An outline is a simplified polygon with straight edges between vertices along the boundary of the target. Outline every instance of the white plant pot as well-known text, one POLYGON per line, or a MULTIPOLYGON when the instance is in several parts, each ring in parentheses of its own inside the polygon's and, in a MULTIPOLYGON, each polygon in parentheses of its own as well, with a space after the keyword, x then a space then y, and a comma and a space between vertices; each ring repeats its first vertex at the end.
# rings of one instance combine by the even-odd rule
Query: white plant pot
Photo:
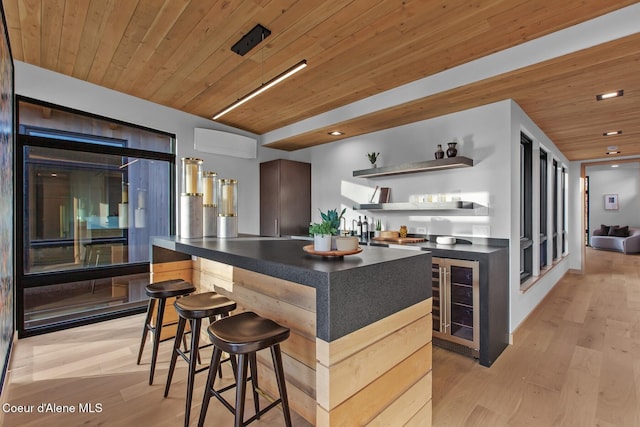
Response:
POLYGON ((314 235, 314 250, 316 251, 323 252, 327 252, 331 250, 331 235, 314 235))

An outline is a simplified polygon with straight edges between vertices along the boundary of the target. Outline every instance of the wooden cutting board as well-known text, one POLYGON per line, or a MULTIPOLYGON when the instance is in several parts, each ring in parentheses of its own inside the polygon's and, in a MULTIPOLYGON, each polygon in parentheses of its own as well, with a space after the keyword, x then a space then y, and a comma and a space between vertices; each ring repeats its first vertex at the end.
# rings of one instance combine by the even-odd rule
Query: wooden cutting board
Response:
POLYGON ((424 238, 410 237, 401 238, 403 237, 392 238, 375 237, 371 238, 376 241, 387 242, 400 243, 398 244, 409 243, 414 243, 426 241, 426 239, 424 238))

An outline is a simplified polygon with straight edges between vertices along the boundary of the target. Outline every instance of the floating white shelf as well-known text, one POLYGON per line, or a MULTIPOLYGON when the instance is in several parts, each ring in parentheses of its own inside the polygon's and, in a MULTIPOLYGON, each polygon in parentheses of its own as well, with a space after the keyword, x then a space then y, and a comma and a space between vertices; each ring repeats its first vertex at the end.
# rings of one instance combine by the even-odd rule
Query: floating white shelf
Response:
POLYGON ((383 167, 360 170, 353 171, 353 177, 369 178, 394 175, 442 170, 469 167, 473 167, 473 159, 465 157, 453 157, 434 160, 383 167))
POLYGON ((458 212, 473 215, 476 208, 481 208, 482 206, 473 202, 459 201, 453 201, 451 202, 433 202, 417 203, 409 202, 387 203, 376 203, 358 204, 354 206, 354 210, 361 210, 394 211, 449 211, 458 212))

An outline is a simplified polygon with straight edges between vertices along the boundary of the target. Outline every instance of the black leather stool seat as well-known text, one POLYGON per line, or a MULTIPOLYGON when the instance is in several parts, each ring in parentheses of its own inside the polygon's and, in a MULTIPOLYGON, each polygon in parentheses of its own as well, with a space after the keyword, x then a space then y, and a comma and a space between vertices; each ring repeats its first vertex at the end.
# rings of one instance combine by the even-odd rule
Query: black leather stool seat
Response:
POLYGON ((148 332, 153 333, 153 346, 150 370, 149 384, 150 386, 153 382, 160 338, 164 319, 164 312, 167 298, 185 296, 196 291, 194 285, 181 279, 174 279, 153 283, 146 286, 146 293, 149 297, 148 307, 137 360, 137 364, 140 364, 148 332), (158 301, 155 325, 152 325, 152 319, 156 301, 158 301))
POLYGON ((196 288, 190 283, 180 279, 174 279, 150 284, 146 286, 146 294, 150 297, 160 299, 186 295, 195 292, 196 288))
MULTIPOLYGON (((184 297, 176 300, 174 306, 179 316, 179 321, 169 368, 164 397, 168 397, 178 354, 189 364, 185 416, 185 427, 189 425, 190 414, 195 374, 207 370, 209 366, 197 369, 196 360, 199 360, 199 350, 210 346, 213 344, 199 345, 202 318, 208 318, 212 323, 219 317, 226 318, 232 310, 236 309, 236 303, 222 295, 215 292, 205 292, 184 297), (189 351, 180 351, 180 341, 184 338, 186 321, 189 321, 191 332, 191 345, 189 351)), ((235 358, 224 359, 231 362, 235 375, 236 369, 235 358)), ((217 370, 222 378, 222 372, 220 366, 217 370)))
POLYGON ((290 330, 269 319, 260 316, 252 312, 244 312, 239 314, 223 319, 211 325, 208 330, 209 335, 214 345, 229 353, 240 354, 244 354, 253 352, 270 347, 287 339, 290 334, 290 330))
POLYGON ((176 310, 180 316, 189 319, 198 319, 207 318, 218 315, 227 314, 236 308, 236 303, 221 295, 215 292, 205 292, 178 299, 174 304, 176 310))
POLYGON ((210 370, 207 381, 198 425, 203 426, 211 397, 215 396, 226 408, 234 414, 234 427, 245 426, 258 419, 269 410, 281 404, 286 426, 291 427, 291 417, 288 403, 280 344, 290 336, 290 330, 269 319, 260 316, 252 312, 244 312, 239 314, 223 318, 211 324, 208 329, 208 333, 214 346, 210 370), (260 409, 258 390, 259 391, 256 352, 265 348, 270 348, 279 394, 279 398, 273 401, 264 408, 260 409), (231 356, 238 355, 236 379, 235 383, 217 390, 214 386, 216 377, 215 373, 220 365, 222 352, 228 352, 231 356), (247 380, 251 381, 254 401, 255 415, 244 421, 244 411, 246 386, 247 380), (220 394, 236 386, 235 408, 220 394), (251 376, 247 379, 247 367, 251 372, 251 376))

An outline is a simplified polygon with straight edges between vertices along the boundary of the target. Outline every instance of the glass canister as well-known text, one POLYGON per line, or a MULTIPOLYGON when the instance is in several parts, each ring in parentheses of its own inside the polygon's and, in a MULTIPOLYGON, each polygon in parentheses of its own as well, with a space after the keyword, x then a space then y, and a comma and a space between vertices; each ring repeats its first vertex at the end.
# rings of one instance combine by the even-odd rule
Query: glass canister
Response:
POLYGON ((203 160, 196 158, 182 158, 182 194, 202 194, 201 181, 203 160))
POLYGON ((406 238, 408 233, 407 227, 405 225, 401 225, 400 228, 399 232, 399 236, 402 238, 406 238))
POLYGON ((217 172, 207 171, 203 173, 202 182, 203 180, 203 191, 204 195, 203 206, 215 206, 217 202, 216 193, 216 186, 217 172))
POLYGON ((219 179, 217 182, 218 216, 230 217, 234 217, 238 215, 237 206, 237 188, 238 182, 234 179, 219 179))

